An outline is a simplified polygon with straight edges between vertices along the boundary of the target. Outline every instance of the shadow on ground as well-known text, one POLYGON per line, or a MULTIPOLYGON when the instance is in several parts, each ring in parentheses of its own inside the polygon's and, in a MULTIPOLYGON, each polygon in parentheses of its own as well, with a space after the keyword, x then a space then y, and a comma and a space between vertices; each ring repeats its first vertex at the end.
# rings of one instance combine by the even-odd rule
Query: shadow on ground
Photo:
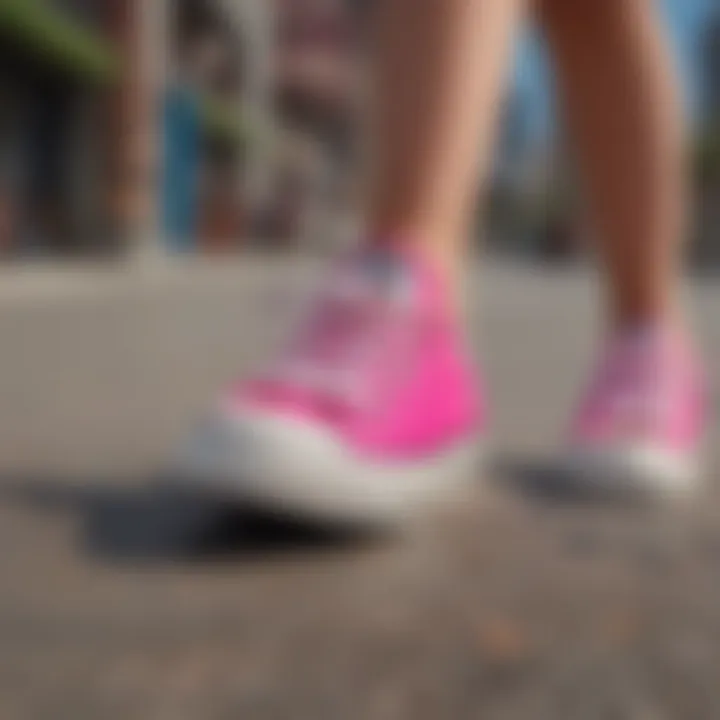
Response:
POLYGON ((572 469, 561 461, 538 457, 507 456, 498 458, 494 464, 493 477, 498 487, 535 504, 557 506, 579 506, 602 507, 635 512, 656 509, 662 505, 662 496, 650 487, 644 489, 631 481, 623 480, 622 476, 604 476, 598 472, 588 471, 584 477, 578 475, 579 469, 572 469))
POLYGON ((231 505, 180 492, 164 483, 151 483, 143 485, 104 481, 84 484, 70 484, 65 480, 42 478, 0 481, 0 501, 21 506, 34 512, 70 515, 80 523, 79 539, 82 550, 92 557, 110 563, 141 565, 156 563, 285 559, 310 554, 325 554, 350 550, 370 541, 361 533, 312 524, 303 520, 239 504, 231 505))
MULTIPOLYGON (((183 491, 165 480, 145 482, 99 479, 94 482, 81 483, 59 478, 0 478, 0 501, 35 513, 68 516, 79 525, 79 546, 83 553, 104 563, 137 566, 152 564, 287 560, 347 553, 372 546, 387 539, 387 535, 333 527, 238 504, 234 505, 183 491)), ((510 455, 498 458, 491 471, 492 484, 504 494, 526 506, 567 511, 583 526, 593 517, 619 520, 622 515, 635 524, 642 516, 647 520, 666 517, 668 513, 656 513, 657 505, 642 500, 591 491, 576 482, 554 462, 543 458, 510 455)), ((541 516, 555 522, 569 515, 542 512, 541 516)), ((596 543, 570 540, 570 545, 584 546, 596 543)))

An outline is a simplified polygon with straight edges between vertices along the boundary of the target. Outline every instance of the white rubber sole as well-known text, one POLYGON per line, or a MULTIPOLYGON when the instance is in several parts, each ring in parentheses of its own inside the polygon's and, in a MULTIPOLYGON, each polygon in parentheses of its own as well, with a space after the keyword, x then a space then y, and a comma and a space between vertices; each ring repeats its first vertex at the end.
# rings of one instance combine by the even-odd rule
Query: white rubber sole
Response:
POLYGON ((638 447, 624 447, 609 449, 574 448, 561 460, 560 467, 568 483, 580 492, 617 497, 640 499, 676 500, 691 497, 700 484, 700 463, 697 457, 669 452, 665 449, 652 446, 638 447))
POLYGON ((360 457, 333 435, 322 428, 300 420, 255 411, 219 416, 200 430, 183 453, 178 469, 183 482, 216 495, 245 501, 281 511, 335 523, 359 525, 396 525, 459 497, 461 490, 471 484, 481 453, 477 443, 467 442, 439 455, 412 462, 384 463, 360 457))

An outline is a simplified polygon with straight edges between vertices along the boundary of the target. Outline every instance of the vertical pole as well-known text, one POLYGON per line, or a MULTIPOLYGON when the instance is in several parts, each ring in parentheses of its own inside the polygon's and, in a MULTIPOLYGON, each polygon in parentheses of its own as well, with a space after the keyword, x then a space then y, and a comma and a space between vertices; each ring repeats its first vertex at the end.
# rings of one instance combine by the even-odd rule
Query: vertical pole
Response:
POLYGON ((111 223, 132 262, 161 254, 163 246, 160 207, 161 199, 160 166, 162 154, 161 111, 169 57, 170 7, 171 0, 114 0, 109 4, 108 26, 122 57, 122 70, 117 89, 110 103, 107 119, 111 160, 111 223))
POLYGON ((163 143, 162 112, 170 59, 171 5, 172 0, 133 0, 137 21, 137 43, 134 67, 137 110, 137 125, 131 150, 132 156, 136 159, 139 175, 136 190, 135 205, 137 210, 134 233, 136 255, 140 260, 161 256, 164 249, 162 215, 162 147, 163 143))
POLYGON ((274 108, 273 107, 276 41, 276 0, 224 0, 225 8, 232 17, 237 32, 242 41, 245 71, 239 105, 245 125, 247 142, 245 152, 241 154, 239 170, 244 201, 251 214, 265 204, 272 189, 274 172, 273 146, 276 133, 274 108))

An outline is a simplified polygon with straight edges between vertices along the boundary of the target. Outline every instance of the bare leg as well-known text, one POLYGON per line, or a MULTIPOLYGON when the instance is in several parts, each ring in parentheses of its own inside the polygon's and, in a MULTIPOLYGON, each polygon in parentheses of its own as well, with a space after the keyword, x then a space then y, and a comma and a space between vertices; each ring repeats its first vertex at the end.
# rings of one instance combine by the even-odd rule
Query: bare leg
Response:
POLYGON ((684 121, 675 77, 654 0, 608 0, 585 2, 574 0, 541 0, 540 16, 549 39, 571 128, 577 141, 589 195, 589 203, 609 278, 611 320, 622 327, 665 322, 674 318, 681 242, 686 229, 686 177, 683 165, 684 121))
POLYGON ((422 244, 450 273, 457 267, 479 191, 490 167, 496 122, 504 83, 510 63, 513 39, 524 16, 527 0, 384 0, 379 9, 377 63, 372 123, 373 161, 370 183, 369 231, 379 237, 403 237, 422 244))

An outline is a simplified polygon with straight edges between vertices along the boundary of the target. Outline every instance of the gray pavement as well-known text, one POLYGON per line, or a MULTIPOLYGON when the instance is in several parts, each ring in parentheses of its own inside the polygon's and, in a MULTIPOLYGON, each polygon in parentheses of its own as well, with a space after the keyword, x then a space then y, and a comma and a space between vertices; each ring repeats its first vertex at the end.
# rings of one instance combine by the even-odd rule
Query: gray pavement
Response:
MULTIPOLYGON (((468 292, 471 324, 493 388, 497 463, 479 481, 473 500, 414 530, 408 539, 369 543, 174 497, 157 484, 163 463, 219 386, 262 359, 281 331, 293 303, 277 302, 312 281, 313 265, 253 259, 241 265, 200 267, 82 283, 54 281, 46 288, 0 295, 0 719, 287 720, 465 720, 703 719, 720 718, 720 510, 715 457, 700 500, 682 508, 638 509, 582 505, 529 492, 521 481, 546 466, 589 361, 596 327, 593 281, 583 272, 521 269, 494 265, 474 272, 468 292)), ((715 377, 720 380, 720 284, 693 282, 690 293, 715 377)))

